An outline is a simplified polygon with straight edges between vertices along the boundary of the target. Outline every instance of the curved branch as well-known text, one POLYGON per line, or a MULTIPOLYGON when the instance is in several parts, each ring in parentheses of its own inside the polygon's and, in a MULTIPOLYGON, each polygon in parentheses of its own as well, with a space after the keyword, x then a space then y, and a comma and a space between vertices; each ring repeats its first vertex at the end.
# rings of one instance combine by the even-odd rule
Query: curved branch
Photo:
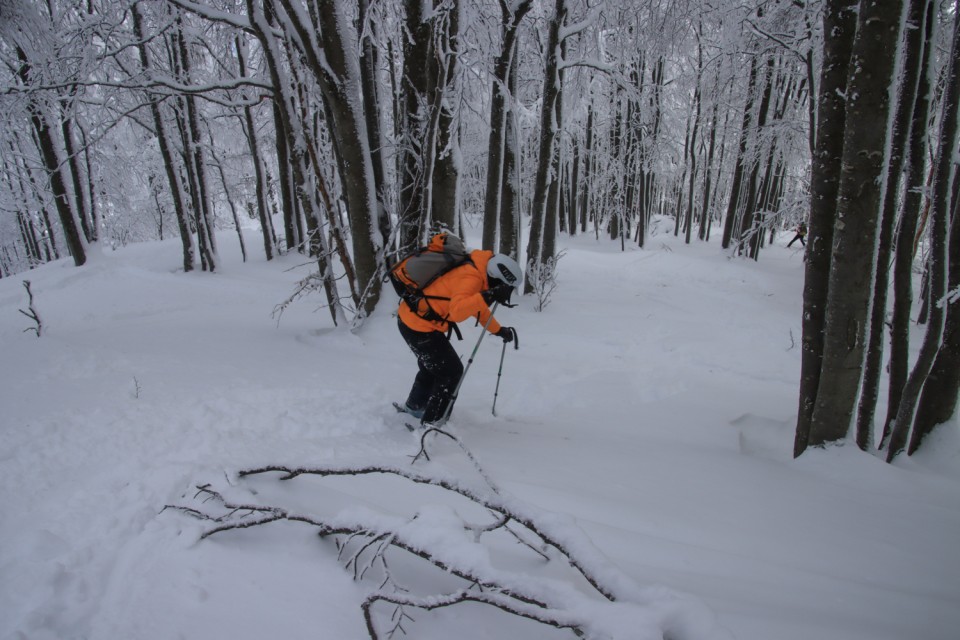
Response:
POLYGON ((369 635, 372 640, 376 640, 380 637, 376 630, 372 615, 372 607, 378 602, 387 602, 401 607, 408 606, 430 611, 467 602, 475 602, 489 605, 511 614, 533 620, 560 629, 570 629, 579 636, 583 635, 582 623, 570 616, 555 610, 547 610, 535 607, 518 605, 517 601, 502 597, 499 593, 468 590, 460 590, 451 594, 440 596, 420 597, 404 594, 377 592, 367 597, 362 606, 369 635))
MULTIPOLYGON (((497 493, 489 496, 483 496, 465 487, 452 478, 439 478, 425 475, 406 469, 383 465, 331 467, 301 467, 293 468, 277 465, 273 465, 238 472, 241 477, 272 472, 284 473, 281 479, 288 480, 301 475, 336 476, 381 474, 398 476, 415 483, 436 486, 458 494, 479 505, 508 517, 538 536, 546 545, 554 547, 567 558, 571 566, 575 569, 607 600, 614 601, 631 597, 626 587, 612 588, 600 582, 596 575, 604 573, 621 577, 620 571, 608 563, 586 538, 572 530, 562 533, 551 533, 535 520, 535 515, 521 512, 497 493), (571 543, 577 544, 578 554, 572 550, 571 543), (593 556, 588 559, 582 558, 582 554, 593 556)), ((625 575, 621 583, 626 584, 625 575)))

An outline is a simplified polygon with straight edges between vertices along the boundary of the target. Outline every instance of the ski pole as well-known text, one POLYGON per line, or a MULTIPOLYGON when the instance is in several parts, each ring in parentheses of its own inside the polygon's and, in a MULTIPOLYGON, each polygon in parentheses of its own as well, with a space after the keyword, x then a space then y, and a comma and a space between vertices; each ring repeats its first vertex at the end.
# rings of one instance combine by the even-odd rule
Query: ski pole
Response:
POLYGON ((449 418, 454 403, 458 396, 459 391, 483 339, 487 333, 487 330, 496 310, 500 303, 495 301, 490 310, 490 315, 484 326, 480 336, 469 358, 462 374, 452 394, 446 409, 443 415, 438 422, 442 424, 449 418))
POLYGON ((497 415, 495 410, 498 394, 506 349, 507 344, 505 341, 503 345, 500 362, 497 375, 497 381, 494 395, 492 411, 492 415, 496 416, 497 415))

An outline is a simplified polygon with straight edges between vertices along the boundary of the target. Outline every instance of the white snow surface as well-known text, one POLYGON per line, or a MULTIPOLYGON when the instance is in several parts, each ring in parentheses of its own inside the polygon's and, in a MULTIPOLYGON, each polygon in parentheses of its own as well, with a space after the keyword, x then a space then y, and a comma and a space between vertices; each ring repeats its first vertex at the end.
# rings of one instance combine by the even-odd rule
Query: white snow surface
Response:
MULTIPOLYGON (((291 306, 279 321, 270 314, 306 273, 303 256, 241 262, 235 238, 222 236, 220 272, 184 274, 178 241, 144 244, 95 255, 85 268, 63 260, 0 282, 0 640, 344 639, 368 638, 360 604, 380 583, 375 577, 355 581, 332 543, 307 524, 282 522, 199 538, 209 525, 164 505, 211 509, 193 496, 204 483, 243 503, 272 505, 345 523, 357 519, 394 530, 469 567, 572 603, 569 615, 594 616, 593 637, 653 637, 668 626, 672 637, 754 640, 954 640, 960 632, 960 431, 957 418, 936 430, 925 450, 889 465, 849 444, 791 457, 800 365, 803 253, 776 243, 755 262, 727 256, 716 243, 687 245, 661 232, 642 251, 588 236, 564 238, 558 288, 544 314, 527 298, 497 317, 519 331, 520 349, 506 351, 495 416, 491 412, 502 343, 490 336, 481 344, 448 429, 473 453, 508 505, 535 514, 618 592, 637 594, 629 602, 607 603, 554 553, 549 563, 505 535, 482 546, 456 523, 489 524, 491 515, 460 498, 392 476, 281 479, 275 472, 241 478, 238 470, 269 465, 339 466, 377 464, 442 475, 479 490, 490 487, 456 443, 441 437, 428 443, 431 461, 410 462, 420 446, 389 402, 405 398, 417 365, 396 330, 395 304, 388 298, 357 333, 334 327, 318 296, 291 306), (25 279, 30 280, 44 329, 40 339, 27 330, 25 279)), ((480 604, 462 604, 429 612, 411 610, 407 638, 495 638, 554 639, 575 637, 480 604)), ((440 596, 470 586, 396 550, 390 564, 416 594, 440 596)), ((480 330, 464 322, 464 341, 455 345, 467 358, 480 330)), ((390 606, 373 609, 381 632, 389 629, 390 606)))

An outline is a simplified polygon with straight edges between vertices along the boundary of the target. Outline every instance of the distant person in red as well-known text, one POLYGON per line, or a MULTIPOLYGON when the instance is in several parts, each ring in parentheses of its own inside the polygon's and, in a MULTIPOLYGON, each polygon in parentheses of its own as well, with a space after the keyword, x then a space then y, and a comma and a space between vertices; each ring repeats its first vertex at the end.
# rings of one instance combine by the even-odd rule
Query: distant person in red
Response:
POLYGON ((793 239, 787 244, 788 249, 795 241, 799 240, 804 247, 805 245, 805 237, 807 233, 807 226, 805 222, 801 222, 796 230, 796 234, 793 239))

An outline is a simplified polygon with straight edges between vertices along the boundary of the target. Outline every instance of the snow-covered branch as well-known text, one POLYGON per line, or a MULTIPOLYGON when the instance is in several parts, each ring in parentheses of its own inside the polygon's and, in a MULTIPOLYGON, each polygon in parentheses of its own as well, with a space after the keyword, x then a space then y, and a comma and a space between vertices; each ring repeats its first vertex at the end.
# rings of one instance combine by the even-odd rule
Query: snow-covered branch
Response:
POLYGON ((601 2, 590 9, 589 13, 582 19, 576 23, 563 25, 559 32, 559 39, 561 42, 566 39, 582 32, 593 26, 597 23, 599 17, 605 4, 601 2))
POLYGON ((389 515, 363 507, 349 507, 332 516, 318 516, 291 511, 279 506, 234 502, 207 484, 198 486, 195 498, 201 506, 169 505, 173 509, 210 524, 200 539, 235 529, 247 529, 280 521, 299 522, 315 527, 321 536, 337 540, 338 558, 357 581, 375 580, 377 587, 361 604, 370 639, 393 636, 397 631, 407 633, 403 625, 412 619, 405 609, 433 610, 468 602, 479 603, 588 638, 661 640, 665 637, 693 639, 726 637, 702 606, 662 589, 643 589, 612 565, 569 518, 545 512, 503 495, 458 438, 441 431, 458 442, 488 486, 477 489, 430 463, 427 471, 390 463, 305 466, 270 465, 239 471, 239 478, 279 472, 281 480, 292 480, 305 475, 325 477, 377 475, 391 476, 449 491, 486 510, 493 517, 489 523, 469 523, 449 505, 423 504, 412 517, 389 515), (587 595, 564 580, 504 569, 490 557, 499 546, 485 543, 488 535, 511 535, 547 561, 561 557, 596 589, 587 595), (448 593, 416 595, 393 570, 387 560, 391 549, 405 552, 462 581, 463 585, 448 593), (393 605, 392 628, 383 633, 373 610, 380 604, 393 605), (531 534, 542 540, 541 550, 523 538, 531 534), (509 527, 512 523, 526 530, 524 536, 509 527))

